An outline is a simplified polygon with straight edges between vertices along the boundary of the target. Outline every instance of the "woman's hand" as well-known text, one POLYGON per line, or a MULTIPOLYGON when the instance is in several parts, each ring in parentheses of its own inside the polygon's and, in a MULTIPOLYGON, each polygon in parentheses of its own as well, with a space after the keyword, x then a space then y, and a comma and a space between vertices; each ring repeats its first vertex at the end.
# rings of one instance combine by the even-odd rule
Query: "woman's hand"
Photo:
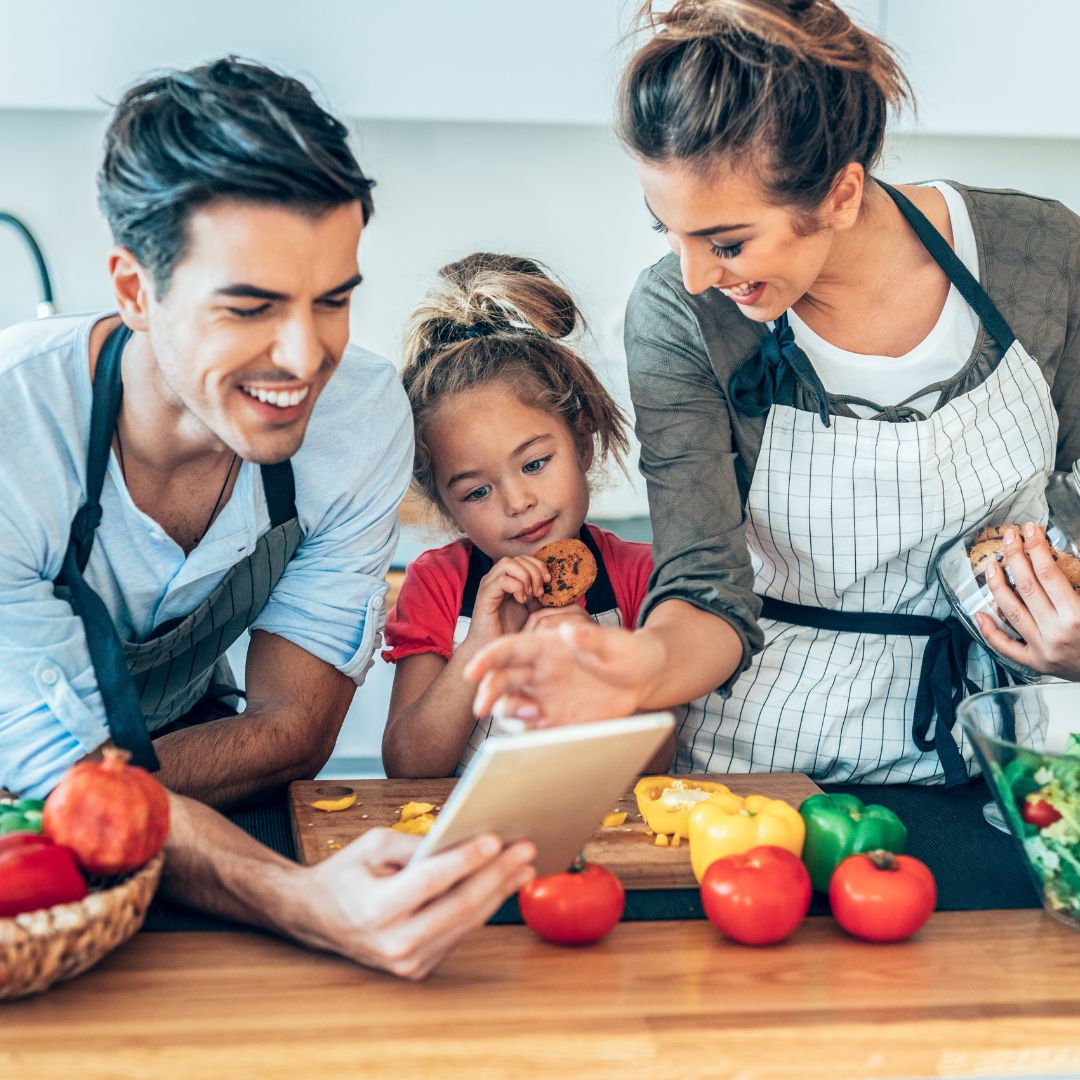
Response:
POLYGON ((542 561, 531 556, 506 556, 497 561, 479 584, 467 639, 472 647, 480 647, 503 635, 519 633, 525 625, 531 610, 539 605, 536 598, 543 594, 544 584, 550 580, 550 572, 542 561))
POLYGON ((600 626, 590 621, 567 618, 557 620, 557 632, 521 634, 501 638, 485 647, 465 667, 465 678, 480 684, 473 706, 476 716, 491 713, 521 719, 533 726, 551 726, 631 715, 639 709, 664 671, 666 660, 662 642, 652 633, 600 626))
POLYGON ((1012 587, 1001 568, 991 563, 985 574, 987 584, 1002 615, 1024 640, 1017 642, 1004 633, 986 613, 978 613, 975 618, 987 644, 1007 658, 1040 672, 1073 680, 1080 680, 1080 597, 1056 562, 1043 529, 1028 523, 1023 529, 1023 543, 1015 530, 1007 529, 1004 536, 1005 563, 1013 580, 1012 587))

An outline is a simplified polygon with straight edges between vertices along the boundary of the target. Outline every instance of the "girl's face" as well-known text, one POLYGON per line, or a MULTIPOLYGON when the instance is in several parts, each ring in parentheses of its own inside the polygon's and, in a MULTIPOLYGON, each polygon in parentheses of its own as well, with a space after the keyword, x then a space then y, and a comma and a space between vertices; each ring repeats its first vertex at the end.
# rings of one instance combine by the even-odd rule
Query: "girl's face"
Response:
POLYGON ((590 460, 583 460, 573 432, 561 417, 527 405, 504 383, 493 383, 457 394, 442 403, 429 423, 427 435, 437 493, 446 511, 470 540, 491 559, 532 553, 543 543, 577 537, 588 510, 589 495, 586 475, 590 460))
POLYGON ((848 229, 857 218, 861 191, 861 169, 855 186, 842 181, 816 215, 818 228, 808 235, 800 235, 800 219, 791 208, 769 204, 757 182, 738 172, 723 169, 705 178, 680 164, 638 163, 647 207, 655 219, 654 228, 663 233, 680 260, 685 289, 695 295, 714 287, 736 302, 746 317, 761 322, 773 320, 814 289, 815 284, 828 277, 837 233, 848 229))

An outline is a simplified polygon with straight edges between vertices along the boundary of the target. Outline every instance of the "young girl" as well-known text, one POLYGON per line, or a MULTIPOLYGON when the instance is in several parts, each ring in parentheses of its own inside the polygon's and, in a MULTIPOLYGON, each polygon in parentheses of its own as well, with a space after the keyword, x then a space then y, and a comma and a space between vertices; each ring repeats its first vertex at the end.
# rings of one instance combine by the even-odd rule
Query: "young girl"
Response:
POLYGON ((423 554, 411 564, 386 627, 385 659, 397 665, 382 752, 387 775, 416 777, 458 774, 490 732, 491 717, 475 720, 471 708, 474 689, 461 675, 466 662, 483 646, 501 635, 557 626, 553 620, 586 619, 613 626, 634 627, 652 567, 649 545, 628 542, 585 522, 589 501, 588 471, 611 454, 620 462, 628 448, 624 415, 585 361, 563 342, 579 324, 580 314, 569 294, 530 259, 480 253, 444 267, 437 287, 414 312, 407 337, 403 381, 413 408, 415 432, 414 486, 464 538, 423 554), (583 598, 565 609, 539 609, 538 599, 550 574, 533 553, 545 543, 579 537, 597 558, 598 577, 583 598))

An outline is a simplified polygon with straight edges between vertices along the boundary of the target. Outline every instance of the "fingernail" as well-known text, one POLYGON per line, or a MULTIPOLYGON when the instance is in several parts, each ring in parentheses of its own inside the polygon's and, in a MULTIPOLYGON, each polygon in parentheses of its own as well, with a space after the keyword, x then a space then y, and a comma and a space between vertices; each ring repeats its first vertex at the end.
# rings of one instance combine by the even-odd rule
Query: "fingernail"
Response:
POLYGON ((515 718, 523 720, 534 720, 538 718, 540 714, 538 707, 534 705, 522 705, 515 710, 513 714, 515 718))
POLYGON ((1031 539, 1036 536, 1036 526, 1032 523, 1026 523, 1023 527, 1022 531, 1024 538, 1031 539))
POLYGON ((1011 528, 1005 530, 1003 538, 1006 544, 1011 544, 1016 541, 1017 537, 1015 530, 1011 528))
POLYGON ((997 566, 991 563, 985 570, 985 577, 988 582, 996 579, 998 572, 997 566))
POLYGON ((493 836, 484 836, 478 842, 478 851, 480 855, 486 858, 493 858, 501 849, 502 845, 498 838, 493 836))

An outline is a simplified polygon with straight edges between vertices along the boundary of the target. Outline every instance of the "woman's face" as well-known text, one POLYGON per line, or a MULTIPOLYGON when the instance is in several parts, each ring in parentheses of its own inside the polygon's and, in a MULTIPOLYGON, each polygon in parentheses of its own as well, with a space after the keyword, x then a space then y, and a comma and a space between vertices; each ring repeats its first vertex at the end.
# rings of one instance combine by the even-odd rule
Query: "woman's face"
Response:
POLYGON ((759 322, 773 320, 809 292, 826 270, 837 230, 850 226, 846 203, 839 212, 833 195, 817 214, 817 229, 804 236, 805 223, 792 208, 770 204, 756 180, 736 171, 720 170, 706 177, 679 163, 639 163, 639 174, 648 208, 656 220, 653 228, 665 234, 673 251, 679 256, 685 288, 694 295, 715 287, 739 305, 745 316, 759 322))

